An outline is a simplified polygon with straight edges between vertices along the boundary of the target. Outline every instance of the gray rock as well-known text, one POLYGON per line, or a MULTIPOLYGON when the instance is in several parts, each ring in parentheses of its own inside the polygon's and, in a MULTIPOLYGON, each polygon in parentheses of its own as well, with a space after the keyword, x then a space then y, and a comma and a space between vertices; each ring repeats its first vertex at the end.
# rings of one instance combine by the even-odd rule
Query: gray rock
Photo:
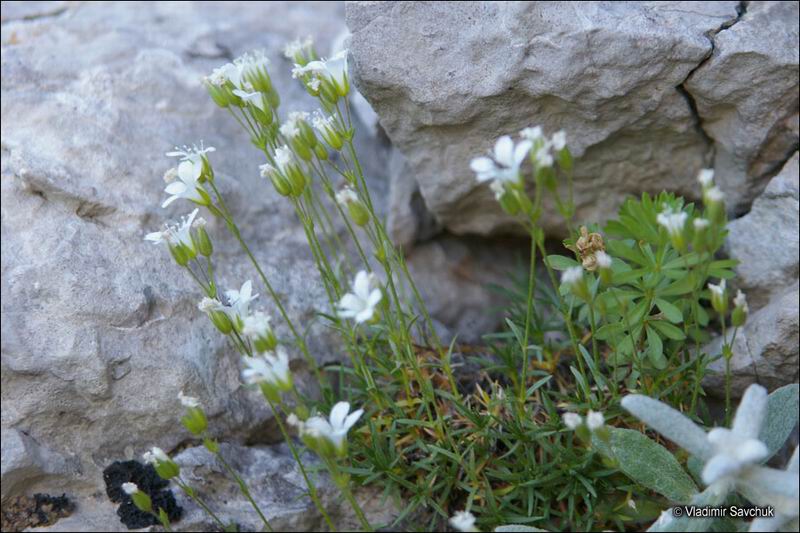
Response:
POLYGON ((760 191, 764 184, 764 177, 779 170, 789 155, 798 148, 797 116, 798 108, 798 64, 800 57, 798 46, 798 19, 800 15, 798 2, 749 2, 740 19, 733 26, 713 36, 714 52, 687 80, 686 89, 695 99, 703 130, 714 140, 716 169, 722 183, 730 190, 749 190, 750 194, 743 193, 732 197, 733 201, 745 202, 760 191))
POLYGON ((763 194, 755 200, 749 214, 730 222, 726 250, 730 256, 741 261, 736 268, 735 283, 745 291, 751 308, 756 310, 766 304, 772 296, 783 294, 788 286, 797 282, 799 270, 800 240, 797 229, 800 224, 799 157, 797 152, 786 164, 778 175, 772 178, 763 194))
POLYGON ((52 481, 60 476, 79 475, 80 463, 73 458, 65 457, 40 446, 29 436, 19 431, 2 429, 2 490, 0 498, 3 502, 10 496, 17 494, 29 489, 36 484, 46 482, 53 486, 52 481))
MULTIPOLYGON (((798 381, 800 364, 798 349, 800 342, 800 324, 798 318, 800 293, 797 282, 779 297, 773 299, 767 306, 752 314, 737 334, 733 344, 733 356, 731 360, 732 390, 734 395, 740 396, 750 383, 759 383, 771 390, 780 386, 798 381)), ((720 397, 724 396, 725 370, 725 363, 722 358, 709 365, 709 372, 704 379, 703 384, 707 391, 714 396, 720 397)), ((703 350, 710 355, 720 354, 722 341, 719 337, 703 350)), ((733 332, 729 331, 728 340, 732 339, 733 332)))
MULTIPOLYGON (((285 445, 248 447, 222 443, 221 449, 226 461, 246 483, 254 499, 275 531, 319 531, 325 529, 323 520, 309 499, 303 497, 306 487, 298 467, 285 445)), ((258 516, 233 480, 212 454, 202 447, 188 447, 173 458, 181 466, 181 478, 197 492, 202 501, 225 523, 237 522, 240 531, 260 531, 263 526, 258 516)), ((116 514, 116 505, 110 502, 104 493, 84 491, 77 494, 75 513, 46 528, 37 528, 36 531, 58 532, 65 531, 128 531, 116 514)), ((358 531, 358 521, 349 505, 326 475, 312 474, 322 502, 334 523, 340 531, 358 531)), ((173 483, 170 487, 184 512, 182 518, 171 525, 172 531, 213 531, 216 526, 211 518, 173 483)), ((365 490, 355 494, 372 525, 390 524, 400 512, 391 500, 384 500, 373 491, 365 490)), ((304 464, 315 469, 325 468, 313 457, 307 454, 303 458, 304 464)))
MULTIPOLYGON (((212 431, 257 441, 277 438, 264 428, 271 415, 260 396, 240 387, 238 358, 195 306, 201 295, 188 276, 172 263, 167 252, 142 239, 168 219, 192 210, 186 202, 162 211, 164 170, 175 163, 162 155, 174 145, 204 140, 218 149, 211 157, 224 194, 242 226, 242 230, 295 320, 307 324, 325 298, 302 231, 290 207, 257 174, 261 158, 232 118, 214 106, 198 80, 229 57, 262 46, 273 61, 273 79, 282 91, 284 111, 314 105, 293 79, 280 49, 298 27, 316 36, 324 46, 344 29, 342 7, 334 4, 154 4, 143 10, 133 4, 80 3, 56 10, 39 5, 50 16, 12 16, 2 25, 2 428, 23 432, 43 448, 78 459, 87 482, 96 483, 104 465, 128 452, 137 455, 153 444, 170 450, 187 436, 177 421, 183 410, 175 397, 180 390, 200 398, 210 415, 212 431)), ((216 244, 217 278, 227 289, 252 278, 267 311, 277 316, 251 265, 222 227, 211 221, 209 230, 216 244)), ((323 326, 312 328, 311 349, 322 358, 337 358, 323 326)), ((381 151, 370 146, 366 166, 373 175, 379 175, 381 151)), ((279 337, 288 335, 277 320, 279 337)))
MULTIPOLYGON (((548 134, 563 128, 576 157, 575 184, 578 219, 601 222, 614 213, 625 194, 666 189, 696 198, 696 172, 711 163, 717 143, 703 129, 705 122, 694 111, 692 88, 683 84, 688 79, 715 84, 713 42, 739 25, 738 2, 536 3, 450 2, 349 2, 346 15, 352 35, 353 68, 359 88, 380 116, 383 128, 407 158, 426 204, 435 218, 453 233, 497 234, 517 229, 502 212, 487 187, 478 185, 469 167, 470 159, 486 151, 499 135, 514 133, 531 124, 542 124, 548 134), (691 73, 706 63, 707 71, 691 73)), ((794 87, 795 110, 797 105, 796 19, 783 12, 797 8, 762 7, 746 20, 754 39, 760 38, 765 53, 775 56, 761 63, 763 83, 733 73, 742 54, 728 62, 725 74, 750 97, 719 103, 728 113, 736 113, 740 106, 778 105, 782 110, 767 108, 758 119, 758 130, 793 131, 782 109, 789 99, 786 87, 794 87), (782 50, 776 50, 764 20, 777 22, 780 42, 795 40, 782 50), (769 80, 784 77, 774 90, 769 80)), ((763 186, 764 171, 755 174, 730 173, 720 163, 718 180, 734 206, 747 205, 763 186)), ((759 150, 769 151, 772 135, 751 136, 745 158, 749 164, 758 161, 759 150)), ((553 210, 544 214, 543 225, 554 234, 563 233, 563 223, 553 210)), ((772 146, 772 151, 786 157, 786 150, 772 146)))

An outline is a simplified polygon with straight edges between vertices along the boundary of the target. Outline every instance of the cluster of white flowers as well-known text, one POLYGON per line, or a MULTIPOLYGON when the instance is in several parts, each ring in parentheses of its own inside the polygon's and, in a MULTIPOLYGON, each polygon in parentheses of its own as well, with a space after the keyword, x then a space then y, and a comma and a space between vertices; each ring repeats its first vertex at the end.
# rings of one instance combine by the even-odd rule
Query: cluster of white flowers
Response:
MULTIPOLYGON (((605 420, 602 413, 591 410, 589 410, 587 414, 585 422, 588 429, 594 432, 604 426, 605 420)), ((584 419, 576 413, 570 412, 566 412, 562 418, 564 423, 567 428, 574 430, 584 424, 584 419)))
POLYGON ((263 50, 257 50, 252 52, 246 53, 233 61, 213 70, 212 74, 204 78, 207 82, 216 86, 221 86, 229 81, 236 89, 253 89, 247 80, 248 76, 257 75, 262 70, 266 71, 269 64, 269 60, 266 56, 263 50))
POLYGON ((682 211, 676 211, 665 205, 664 207, 664 211, 658 214, 656 219, 658 224, 665 228, 670 236, 676 236, 682 234, 688 215, 688 214, 682 211))
POLYGON ((359 271, 355 277, 351 293, 345 294, 341 299, 338 306, 338 313, 341 318, 353 318, 357 324, 370 321, 375 315, 377 306, 382 298, 382 292, 380 288, 375 287, 377 282, 374 274, 363 271, 359 271))
POLYGON ((343 50, 328 59, 311 61, 303 65, 296 63, 292 72, 293 78, 300 79, 305 79, 310 75, 307 82, 307 86, 313 90, 319 90, 320 84, 326 82, 330 84, 339 96, 343 97, 347 95, 349 91, 348 70, 348 50, 343 50), (312 86, 310 83, 317 80, 312 86))

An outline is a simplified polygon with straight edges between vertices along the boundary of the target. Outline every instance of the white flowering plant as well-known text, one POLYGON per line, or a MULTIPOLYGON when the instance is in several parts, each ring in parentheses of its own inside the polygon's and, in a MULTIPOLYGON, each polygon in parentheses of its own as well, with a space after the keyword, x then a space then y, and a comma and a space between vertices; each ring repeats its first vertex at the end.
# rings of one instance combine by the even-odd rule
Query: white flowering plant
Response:
MULTIPOLYGON (((338 528, 319 496, 316 477, 301 457, 301 445, 315 453, 365 531, 414 521, 414 528, 440 529, 448 525, 461 531, 617 528, 623 530, 656 520, 666 503, 691 501, 699 491, 686 469, 687 459, 651 440, 625 409, 641 416, 630 404, 650 395, 687 413, 696 424, 704 407, 701 381, 707 365, 717 357, 731 358, 733 341, 726 336, 721 354, 706 354, 702 348, 716 329, 735 332, 747 320, 746 298, 739 293, 730 307, 725 281, 732 277, 732 261, 716 257, 727 231, 723 198, 708 170, 701 173, 702 209, 667 193, 628 200, 602 233, 596 225, 575 227, 571 154, 564 131, 547 134, 538 126, 496 140, 489 154, 477 157, 469 164, 479 183, 487 183, 502 209, 521 223, 530 236, 530 261, 526 279, 506 290, 511 298, 505 331, 486 337, 486 345, 476 348, 442 343, 400 251, 393 244, 374 206, 354 144, 356 129, 348 101, 351 90, 346 51, 322 58, 309 40, 288 44, 284 55, 293 64, 292 75, 317 102, 319 110, 280 115, 280 97, 264 53, 249 53, 215 70, 203 80, 212 100, 240 124, 261 157, 252 167, 292 207, 303 230, 326 297, 317 314, 340 337, 345 363, 321 368, 306 342, 305 327, 292 316, 248 245, 216 182, 212 147, 182 147, 166 154, 179 160, 167 173, 164 206, 179 205, 192 211, 180 221, 144 238, 164 247, 200 288, 198 308, 241 356, 242 385, 259 392, 274 413, 277 426, 298 465, 309 498, 330 530, 338 528), (249 259, 257 277, 225 291, 216 275, 214 245, 201 213, 223 226, 249 259), (402 507, 393 524, 371 524, 352 488, 363 484, 378 486, 402 507), (551 198, 569 230, 565 255, 550 254, 540 222, 545 200, 551 198), (303 357, 321 393, 317 396, 300 393, 292 367, 294 357, 303 357), (536 268, 543 263, 550 286, 540 283, 536 268)), ((180 422, 211 452, 236 483, 268 531, 271 509, 260 509, 245 482, 226 462, 200 399, 178 393, 186 412, 180 422)), ((757 443, 730 450, 723 445, 727 435, 714 429, 715 454, 686 449, 718 476, 705 477, 713 487, 769 456, 757 443)), ((232 529, 181 476, 180 467, 156 447, 144 456, 162 477, 173 482, 222 529, 232 529)), ((728 381, 725 423, 732 416, 728 381)), ((780 508, 791 519, 791 507, 780 508)))

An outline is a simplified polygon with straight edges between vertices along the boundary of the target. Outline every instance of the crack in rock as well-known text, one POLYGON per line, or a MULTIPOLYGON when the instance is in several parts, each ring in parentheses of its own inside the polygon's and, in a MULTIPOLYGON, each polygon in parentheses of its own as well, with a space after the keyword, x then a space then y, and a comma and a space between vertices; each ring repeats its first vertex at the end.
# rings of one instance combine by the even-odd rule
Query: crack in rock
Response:
POLYGON ((722 23, 717 29, 709 31, 705 35, 710 44, 709 51, 694 68, 693 67, 684 79, 676 88, 678 92, 686 101, 694 122, 695 129, 703 139, 708 148, 706 155, 706 165, 712 165, 716 154, 716 147, 714 139, 708 134, 703 125, 703 120, 699 113, 696 100, 686 86, 687 83, 695 73, 711 59, 716 49, 715 37, 720 33, 732 27, 740 21, 747 11, 748 1, 740 1, 736 8, 737 16, 722 23))

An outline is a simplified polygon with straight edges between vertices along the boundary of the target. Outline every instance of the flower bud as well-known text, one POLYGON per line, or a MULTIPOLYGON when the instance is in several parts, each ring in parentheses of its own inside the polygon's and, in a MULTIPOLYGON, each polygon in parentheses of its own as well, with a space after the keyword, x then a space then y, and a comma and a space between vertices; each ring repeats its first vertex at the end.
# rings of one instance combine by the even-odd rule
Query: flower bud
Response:
POLYGON ((725 315, 728 306, 727 299, 726 282, 723 278, 717 286, 709 282, 708 286, 711 296, 712 307, 721 315, 725 315))
POLYGON ((309 147, 306 143, 304 139, 299 136, 291 139, 290 143, 295 154, 303 160, 308 162, 313 158, 312 153, 309 147))
POLYGON ((226 335, 230 334, 233 329, 233 325, 231 321, 229 316, 225 312, 221 311, 211 311, 209 314, 210 319, 220 332, 226 335))
POLYGON ((291 189, 291 194, 295 197, 299 197, 303 192, 307 184, 307 180, 305 175, 298 165, 294 164, 288 165, 288 176, 291 189))
POLYGON ((694 218, 693 223, 694 233, 692 243, 693 248, 697 251, 707 251, 709 242, 709 230, 710 222, 704 218, 694 218))
POLYGON ((276 90, 273 88, 266 93, 267 100, 269 104, 272 109, 277 109, 280 104, 280 97, 276 90))
POLYGON ((284 196, 288 196, 292 193, 291 186, 288 180, 277 172, 270 174, 270 179, 275 189, 280 195, 284 196))
POLYGON ((324 161, 328 159, 328 152, 326 148, 320 143, 317 143, 314 147, 314 151, 316 155, 320 160, 324 161))
POLYGON ((590 292, 581 267, 571 267, 564 271, 561 278, 562 284, 567 285, 572 293, 579 298, 588 302, 591 298, 590 292))
POLYGON ((612 268, 612 258, 604 250, 599 250, 594 255, 597 268, 598 269, 601 281, 605 286, 611 285, 613 273, 612 268))
POLYGON ((732 313, 732 323, 734 327, 740 327, 744 325, 747 319, 749 312, 749 308, 747 303, 745 294, 739 289, 736 296, 733 301, 734 305, 734 309, 732 313))
POLYGON ((218 442, 214 440, 209 438, 204 438, 203 443, 204 447, 212 453, 218 453, 220 449, 218 442))
POLYGON ((210 257, 213 252, 213 245, 211 241, 210 237, 204 227, 197 228, 195 236, 193 240, 199 253, 206 257, 210 257))
POLYGON ((197 437, 207 430, 207 419, 203 410, 198 407, 188 408, 186 415, 180 419, 185 428, 197 437))
POLYGON ((136 507, 140 510, 144 512, 148 513, 152 512, 152 502, 150 496, 140 490, 130 495, 133 502, 136 507))
POLYGON ((191 259, 189 255, 190 249, 182 244, 174 245, 168 244, 169 251, 176 262, 179 266, 186 266, 191 259))
POLYGON ((175 462, 171 460, 165 461, 159 461, 154 467, 158 475, 163 479, 168 480, 178 476, 180 473, 180 468, 175 462))

